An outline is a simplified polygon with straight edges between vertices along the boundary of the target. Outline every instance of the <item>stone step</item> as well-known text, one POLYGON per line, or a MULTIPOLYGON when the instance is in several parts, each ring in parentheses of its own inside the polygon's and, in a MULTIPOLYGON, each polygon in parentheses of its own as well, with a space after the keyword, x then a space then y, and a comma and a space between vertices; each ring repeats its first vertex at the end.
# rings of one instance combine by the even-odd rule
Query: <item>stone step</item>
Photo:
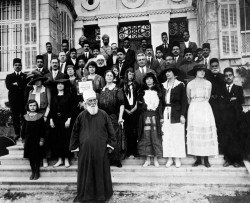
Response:
MULTIPOLYGON (((151 176, 146 178, 138 176, 127 176, 126 178, 122 178, 119 176, 112 176, 113 187, 115 191, 154 191, 163 191, 170 190, 173 188, 190 187, 190 186, 199 188, 202 187, 213 188, 224 187, 231 188, 235 190, 235 188, 250 188, 250 178, 240 177, 235 178, 213 177, 168 177, 170 176, 162 177, 157 177, 151 176)), ((31 180, 27 177, 0 177, 0 185, 1 189, 22 190, 48 190, 52 191, 67 190, 72 190, 76 191, 76 185, 77 177, 42 177, 37 180, 31 180)))
MULTIPOLYGON (((11 154, 0 157, 0 164, 3 165, 29 165, 29 163, 28 159, 23 158, 23 153, 21 154, 11 154)), ((144 161, 145 163, 145 158, 141 157, 137 157, 135 158, 128 158, 124 160, 122 160, 122 164, 125 165, 143 165, 144 161)), ((217 157, 215 159, 214 157, 210 157, 209 160, 212 166, 213 165, 223 165, 224 161, 222 154, 217 157)), ((192 156, 186 156, 188 157, 184 158, 181 159, 182 165, 191 165, 195 162, 195 158, 192 156)), ((166 164, 167 160, 168 159, 160 158, 158 162, 162 165, 166 164)), ((77 159, 72 159, 71 161, 71 165, 77 165, 77 159)), ((53 165, 57 162, 54 160, 50 161, 49 160, 49 165, 53 165)), ((153 160, 151 160, 151 164, 153 164, 153 160)))
MULTIPOLYGON (((163 177, 167 176, 172 177, 183 177, 192 176, 196 177, 200 176, 201 177, 206 176, 211 177, 209 176, 228 177, 243 177, 250 178, 247 170, 245 167, 235 168, 232 166, 227 167, 219 166, 212 166, 211 168, 207 168, 203 166, 194 167, 190 166, 183 166, 179 168, 172 166, 170 168, 166 168, 163 164, 158 168, 151 166, 144 168, 140 166, 128 165, 124 165, 122 168, 112 167, 111 168, 112 175, 118 175, 124 178, 131 176, 149 177, 153 175, 155 177, 163 177)), ((27 165, 0 165, 0 177, 22 177, 26 176, 27 177, 30 175, 31 171, 30 167, 27 165)), ((40 169, 42 177, 49 177, 47 176, 56 177, 61 176, 67 177, 71 176, 73 177, 77 175, 77 165, 73 165, 68 168, 62 166, 55 168, 50 166, 46 168, 41 167, 40 169)))

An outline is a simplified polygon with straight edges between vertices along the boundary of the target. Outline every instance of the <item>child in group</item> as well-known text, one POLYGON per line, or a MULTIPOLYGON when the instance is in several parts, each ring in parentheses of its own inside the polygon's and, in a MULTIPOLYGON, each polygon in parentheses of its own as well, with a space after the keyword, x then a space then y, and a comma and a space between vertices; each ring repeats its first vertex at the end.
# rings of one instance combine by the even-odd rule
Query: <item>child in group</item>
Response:
POLYGON ((38 103, 34 100, 32 99, 27 102, 26 110, 27 108, 27 114, 24 115, 24 122, 22 128, 22 135, 25 139, 24 143, 24 158, 28 158, 29 159, 32 172, 31 177, 30 175, 30 180, 37 180, 40 176, 40 172, 41 150, 41 146, 43 146, 44 142, 44 134, 45 124, 42 113, 38 113, 38 103))

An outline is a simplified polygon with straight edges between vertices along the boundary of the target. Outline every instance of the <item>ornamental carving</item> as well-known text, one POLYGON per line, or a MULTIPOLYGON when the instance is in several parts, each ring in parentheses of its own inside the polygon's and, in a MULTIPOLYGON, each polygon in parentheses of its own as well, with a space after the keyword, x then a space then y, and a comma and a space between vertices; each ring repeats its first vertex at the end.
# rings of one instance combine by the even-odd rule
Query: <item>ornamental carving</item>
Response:
POLYGON ((82 0, 82 7, 87 10, 90 11, 95 9, 99 6, 100 2, 100 0, 82 0))
POLYGON ((144 2, 146 0, 122 0, 123 5, 128 8, 131 9, 137 8, 141 6, 144 2))

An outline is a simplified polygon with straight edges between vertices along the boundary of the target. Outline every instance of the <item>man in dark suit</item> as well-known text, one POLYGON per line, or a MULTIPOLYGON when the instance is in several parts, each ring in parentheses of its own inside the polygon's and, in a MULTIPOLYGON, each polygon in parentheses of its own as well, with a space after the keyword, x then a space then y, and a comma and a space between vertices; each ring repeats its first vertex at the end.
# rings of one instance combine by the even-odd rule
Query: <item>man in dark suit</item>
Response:
POLYGON ((189 31, 184 31, 183 34, 183 40, 184 40, 181 44, 180 42, 180 47, 181 55, 184 56, 184 51, 186 48, 190 48, 191 49, 193 54, 195 54, 197 49, 198 48, 196 43, 194 42, 190 42, 189 40, 190 36, 189 31))
POLYGON ((131 49, 130 48, 130 41, 129 37, 125 37, 123 41, 123 48, 125 52, 126 56, 125 55, 125 59, 131 67, 133 67, 135 62, 135 52, 131 49))
POLYGON ((150 70, 151 69, 155 71, 157 76, 161 73, 161 71, 160 64, 158 60, 154 58, 153 53, 153 49, 152 45, 147 45, 146 48, 146 52, 147 66, 150 70))
POLYGON ((66 69, 66 56, 65 52, 60 52, 58 57, 59 61, 59 69, 61 73, 67 74, 66 69))
POLYGON ((118 63, 117 50, 118 47, 116 43, 112 43, 111 46, 111 50, 112 54, 111 55, 108 59, 107 61, 107 65, 108 69, 111 69, 113 65, 116 65, 118 63))
POLYGON ((151 72, 152 72, 156 75, 155 71, 146 67, 146 55, 143 53, 139 53, 137 56, 137 60, 138 68, 135 72, 135 80, 139 86, 140 87, 144 86, 143 79, 146 73, 151 72))
POLYGON ((224 151, 223 149, 225 162, 223 165, 225 167, 232 165, 237 168, 243 165, 243 157, 242 150, 244 146, 244 133, 241 129, 245 129, 241 127, 244 122, 243 110, 242 105, 244 103, 243 88, 240 86, 233 84, 234 78, 234 72, 232 68, 225 68, 224 71, 227 93, 227 101, 225 118, 226 118, 224 141, 224 151))
POLYGON ((44 68, 45 68, 49 69, 51 60, 53 57, 57 57, 57 55, 53 53, 52 52, 52 45, 49 41, 48 43, 47 41, 46 46, 47 53, 43 54, 44 60, 44 68))
POLYGON ((118 61, 117 65, 119 72, 119 77, 120 79, 124 79, 125 71, 130 67, 131 67, 128 62, 127 62, 125 58, 125 54, 126 54, 123 48, 118 48, 117 51, 117 57, 118 61))
POLYGON ((69 47, 69 43, 67 39, 63 39, 62 42, 62 51, 65 52, 67 58, 71 57, 70 56, 69 47))
MULTIPOLYGON (((52 58, 51 61, 51 69, 52 69, 50 73, 47 73, 47 74, 43 76, 48 78, 48 80, 44 83, 50 87, 52 93, 54 93, 56 88, 52 87, 52 83, 54 80, 65 79, 69 79, 69 76, 63 73, 59 70, 59 62, 58 58, 52 58)), ((63 53, 65 54, 64 51, 63 53)))
POLYGON ((155 48, 157 49, 161 49, 163 54, 163 59, 165 59, 167 55, 167 54, 171 54, 171 50, 172 52, 170 45, 168 43, 168 34, 165 32, 164 31, 161 35, 162 41, 163 43, 155 48))
POLYGON ((227 95, 226 86, 224 78, 224 75, 220 73, 220 71, 219 60, 216 58, 214 58, 210 60, 211 73, 210 74, 206 74, 206 79, 211 82, 212 86, 211 95, 209 101, 210 104, 213 111, 214 116, 216 124, 218 138, 219 150, 220 153, 223 153, 223 139, 225 134, 224 129, 225 131, 225 117, 226 95, 227 95))
POLYGON ((203 61, 199 63, 206 65, 205 66, 208 68, 206 69, 210 69, 210 50, 211 52, 210 47, 210 43, 205 43, 202 45, 203 57, 203 61))
POLYGON ((163 56, 162 49, 160 48, 156 48, 156 59, 158 60, 160 67, 161 71, 165 70, 166 68, 166 61, 162 58, 163 56))
POLYGON ((141 40, 141 44, 140 47, 136 52, 136 56, 140 53, 144 53, 144 55, 146 51, 146 47, 148 43, 146 38, 144 36, 141 40))
POLYGON ((184 59, 183 58, 180 54, 180 46, 179 42, 175 41, 174 43, 173 41, 172 48, 172 53, 174 58, 174 62, 176 66, 176 68, 179 68, 182 64, 184 59))
POLYGON ((77 67, 77 61, 76 63, 77 59, 77 52, 75 48, 71 48, 70 51, 70 57, 66 59, 66 67, 69 65, 73 65, 74 67, 75 72, 78 68, 77 67))
POLYGON ((14 60, 13 58, 13 63, 14 73, 8 74, 5 81, 7 89, 9 90, 8 95, 8 96, 10 107, 12 114, 13 123, 15 134, 15 135, 14 139, 17 140, 20 136, 20 120, 23 116, 25 112, 24 91, 25 91, 26 83, 26 76, 25 74, 21 72, 22 68, 21 59, 17 58, 15 58, 14 60))
POLYGON ((50 72, 47 67, 46 69, 44 66, 44 60, 43 55, 37 55, 36 58, 36 64, 37 68, 35 70, 39 71, 40 72, 42 76, 50 72))
POLYGON ((194 79, 194 76, 191 76, 187 74, 188 72, 192 70, 195 65, 197 65, 193 60, 193 52, 191 48, 186 48, 184 51, 184 59, 185 59, 183 63, 179 68, 180 72, 179 78, 181 81, 185 81, 186 85, 190 80, 194 79))
MULTIPOLYGON (((90 45, 88 41, 86 39, 85 41, 81 43, 82 47, 82 53, 81 51, 80 55, 83 55, 85 63, 87 63, 89 59, 93 58, 94 57, 92 53, 90 53, 90 45)), ((79 54, 77 51, 77 55, 79 56, 79 54)))

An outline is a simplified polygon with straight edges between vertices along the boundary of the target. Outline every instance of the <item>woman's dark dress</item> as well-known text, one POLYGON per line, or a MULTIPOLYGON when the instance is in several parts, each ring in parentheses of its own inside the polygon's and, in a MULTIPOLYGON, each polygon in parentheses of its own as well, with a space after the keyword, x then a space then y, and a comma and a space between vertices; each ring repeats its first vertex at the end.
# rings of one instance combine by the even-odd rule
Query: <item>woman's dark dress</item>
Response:
MULTIPOLYGON (((127 138, 127 156, 134 155, 132 156, 137 156, 137 141, 138 119, 139 119, 137 110, 130 114, 130 115, 125 112, 127 111, 124 111, 124 116, 123 116, 125 121, 124 124, 125 133, 127 138)), ((124 94, 125 108, 125 109, 130 110, 131 110, 135 107, 137 100, 138 83, 134 82, 129 85, 126 85, 122 84, 121 86, 124 94), (133 103, 131 106, 129 103, 129 99, 132 95, 133 97, 133 103), (132 86, 132 88, 129 87, 132 86)))
POLYGON ((43 119, 43 114, 38 113, 35 117, 31 119, 28 114, 24 115, 24 122, 22 128, 22 135, 25 139, 24 152, 24 158, 28 158, 34 160, 40 160, 41 156, 41 152, 39 143, 41 138, 44 138, 45 123, 43 119))
POLYGON ((115 87, 114 89, 110 90, 106 88, 102 91, 101 92, 99 100, 99 108, 105 111, 109 116, 111 120, 115 131, 117 142, 117 146, 114 150, 110 157, 110 160, 115 161, 120 160, 125 158, 125 156, 126 150, 122 150, 122 134, 121 129, 118 123, 118 120, 120 108, 121 105, 124 105, 124 98, 122 90, 115 87))
POLYGON ((50 113, 51 117, 53 120, 55 126, 56 127, 51 129, 52 145, 52 151, 54 156, 56 157, 60 157, 64 158, 70 156, 69 146, 70 138, 70 128, 65 128, 65 123, 69 117, 70 118, 71 118, 72 110, 72 103, 71 94, 64 93, 64 95, 57 95, 52 98, 51 109, 50 113))

